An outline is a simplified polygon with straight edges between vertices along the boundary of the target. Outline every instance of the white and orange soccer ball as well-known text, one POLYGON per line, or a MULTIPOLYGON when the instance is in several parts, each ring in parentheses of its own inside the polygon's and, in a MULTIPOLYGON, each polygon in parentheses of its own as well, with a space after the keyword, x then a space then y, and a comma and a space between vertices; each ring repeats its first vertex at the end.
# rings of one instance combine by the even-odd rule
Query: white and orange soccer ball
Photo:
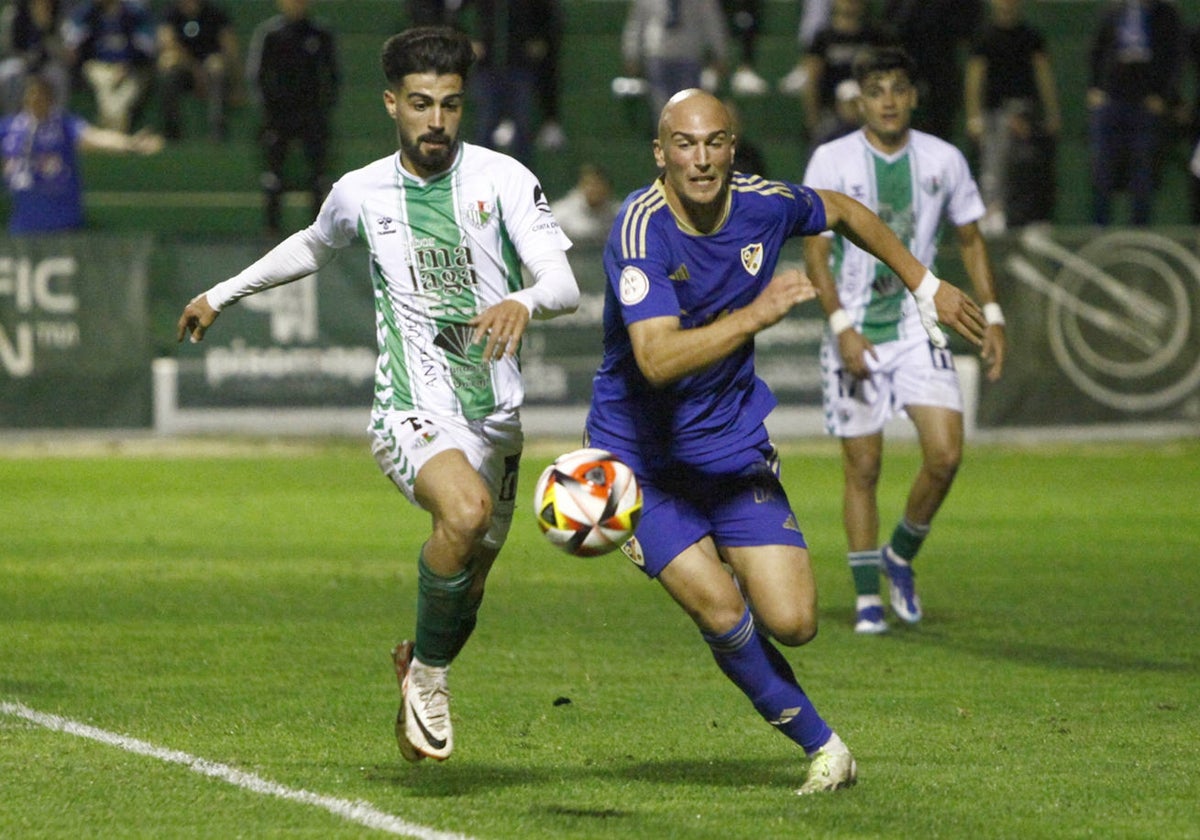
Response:
POLYGON ((642 493, 632 470, 608 451, 592 448, 584 448, 561 455, 539 476, 534 501, 538 525, 550 542, 567 553, 582 557, 598 556, 616 550, 633 534, 642 513, 642 493))

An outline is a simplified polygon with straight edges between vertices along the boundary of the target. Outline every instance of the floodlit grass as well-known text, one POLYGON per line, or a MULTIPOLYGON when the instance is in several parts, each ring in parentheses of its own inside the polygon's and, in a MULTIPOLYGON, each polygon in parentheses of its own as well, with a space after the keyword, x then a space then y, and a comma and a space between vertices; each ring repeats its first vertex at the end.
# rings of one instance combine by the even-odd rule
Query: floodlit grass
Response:
MULTIPOLYGON (((859 758, 859 787, 827 797, 794 797, 807 763, 797 749, 767 726, 719 671, 684 614, 618 555, 585 561, 558 554, 541 539, 526 508, 540 467, 568 444, 531 446, 522 475, 522 507, 489 589, 478 631, 452 670, 457 748, 450 762, 407 765, 391 736, 397 698, 388 649, 414 627, 416 555, 428 522, 381 478, 363 442, 221 448, 202 441, 159 452, 124 451, 67 457, 0 457, 0 699, 231 766, 295 789, 357 802, 416 825, 483 838, 549 838, 1200 837, 1196 738, 1200 728, 1200 443, 1012 447, 974 445, 917 566, 927 620, 879 639, 851 633, 852 595, 841 536, 839 458, 827 441, 785 447, 784 479, 813 549, 821 589, 822 633, 811 645, 787 652, 808 692, 859 758)), ((378 834, 324 810, 259 794, 159 761, 0 714, 0 837, 364 837, 378 834)), ((894 522, 917 457, 911 445, 890 443, 881 493, 886 530, 894 522)))

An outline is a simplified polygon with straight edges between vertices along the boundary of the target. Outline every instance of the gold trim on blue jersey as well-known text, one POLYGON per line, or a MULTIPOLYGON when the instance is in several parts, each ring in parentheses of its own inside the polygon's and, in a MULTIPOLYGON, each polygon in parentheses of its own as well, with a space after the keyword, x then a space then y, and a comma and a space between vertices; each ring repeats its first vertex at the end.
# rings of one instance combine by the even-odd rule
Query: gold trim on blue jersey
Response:
POLYGON ((795 195, 790 186, 784 182, 767 180, 758 175, 754 175, 742 173, 735 173, 731 182, 732 189, 739 192, 754 193, 765 195, 781 195, 794 199, 795 195))
POLYGON ((660 183, 656 181, 650 188, 631 202, 622 220, 620 238, 622 259, 646 259, 646 232, 651 216, 666 205, 666 198, 661 188, 660 183))

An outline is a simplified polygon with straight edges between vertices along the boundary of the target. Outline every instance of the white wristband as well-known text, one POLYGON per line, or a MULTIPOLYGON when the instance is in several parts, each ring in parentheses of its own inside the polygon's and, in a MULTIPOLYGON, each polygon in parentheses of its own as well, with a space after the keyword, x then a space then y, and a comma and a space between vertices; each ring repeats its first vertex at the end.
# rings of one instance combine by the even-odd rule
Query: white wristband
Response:
POLYGON ((828 321, 831 332, 836 336, 848 329, 852 328, 853 324, 851 319, 844 309, 839 308, 828 316, 828 321))
POLYGON ((919 285, 913 292, 914 296, 919 300, 932 300, 941 282, 930 270, 927 270, 919 285))
POLYGON ((1004 326, 1006 322, 1000 305, 995 302, 984 303, 982 308, 986 324, 990 326, 995 325, 1004 326))

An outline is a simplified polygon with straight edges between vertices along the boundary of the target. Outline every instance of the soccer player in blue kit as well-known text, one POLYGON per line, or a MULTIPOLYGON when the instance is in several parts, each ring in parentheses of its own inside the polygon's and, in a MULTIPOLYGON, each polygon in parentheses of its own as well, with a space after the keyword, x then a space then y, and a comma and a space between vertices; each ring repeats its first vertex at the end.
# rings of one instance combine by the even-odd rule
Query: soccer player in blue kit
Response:
POLYGON ((655 578, 696 623, 722 671, 743 691, 764 718, 813 757, 799 795, 844 788, 856 782, 856 764, 848 748, 816 710, 776 645, 801 646, 817 632, 817 596, 805 539, 778 477, 778 464, 763 421, 777 402, 754 368, 754 336, 816 293, 799 270, 774 271, 784 240, 834 229, 887 263, 915 295, 931 337, 941 320, 978 346, 984 330, 983 312, 963 292, 933 276, 874 213, 846 195, 732 172, 736 142, 728 112, 716 98, 700 90, 684 90, 672 97, 662 111, 653 150, 661 177, 627 197, 605 248, 604 356, 596 377, 586 426, 589 445, 613 451, 635 471, 645 494, 643 518, 625 553, 651 578, 655 578))

